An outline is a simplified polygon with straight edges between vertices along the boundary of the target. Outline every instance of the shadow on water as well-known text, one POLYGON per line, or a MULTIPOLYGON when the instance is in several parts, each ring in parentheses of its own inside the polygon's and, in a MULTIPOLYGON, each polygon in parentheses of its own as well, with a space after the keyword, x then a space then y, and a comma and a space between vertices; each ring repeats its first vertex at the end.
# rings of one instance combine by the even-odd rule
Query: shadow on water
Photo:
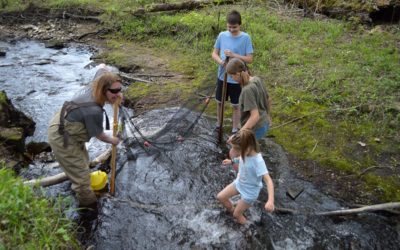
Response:
MULTIPOLYGON (((124 142, 118 146, 118 155, 116 185, 116 193, 114 197, 104 194, 99 200, 100 207, 98 219, 90 226, 91 231, 86 234, 83 241, 86 246, 93 245, 95 249, 311 249, 399 249, 399 223, 398 218, 369 213, 343 217, 316 216, 316 212, 336 210, 343 208, 339 202, 319 192, 313 185, 298 178, 290 168, 288 160, 282 148, 270 139, 265 139, 262 143, 263 154, 275 184, 275 196, 276 206, 296 210, 297 214, 267 213, 262 210, 266 197, 266 192, 262 192, 257 203, 245 213, 250 223, 244 226, 240 226, 234 222, 232 217, 225 212, 215 199, 217 193, 235 178, 235 174, 231 168, 222 168, 221 163, 226 154, 217 144, 215 135, 206 119, 200 118, 190 134, 183 138, 170 141, 168 147, 145 146, 140 138, 144 136, 149 137, 163 129, 179 108, 169 108, 160 110, 153 110, 136 117, 130 117, 124 132, 124 142), (288 187, 305 189, 294 201, 285 194, 288 187)), ((64 100, 68 98, 94 75, 94 70, 83 69, 90 61, 90 51, 73 47, 60 51, 46 49, 39 43, 29 41, 13 44, 4 44, 9 48, 6 59, 0 59, 0 65, 13 63, 14 66, 0 67, 3 77, 0 84, 11 96, 21 110, 32 115, 35 121, 42 120, 44 113, 54 113, 61 105, 64 100), (52 63, 43 68, 33 62, 51 58, 52 63)), ((52 175, 61 171, 56 163, 42 163, 36 162, 23 175, 32 177, 52 175)), ((46 188, 45 193, 50 197, 71 195, 69 181, 46 188)), ((96 155, 108 147, 104 144, 94 141, 89 144, 91 155, 96 155)), ((33 139, 42 141, 47 127, 47 122, 37 123, 38 130, 33 139)), ((197 114, 189 112, 184 119, 192 121, 197 119, 197 114)), ((72 212, 68 216, 76 219, 76 213, 72 212)), ((179 138, 178 133, 170 138, 179 138)))

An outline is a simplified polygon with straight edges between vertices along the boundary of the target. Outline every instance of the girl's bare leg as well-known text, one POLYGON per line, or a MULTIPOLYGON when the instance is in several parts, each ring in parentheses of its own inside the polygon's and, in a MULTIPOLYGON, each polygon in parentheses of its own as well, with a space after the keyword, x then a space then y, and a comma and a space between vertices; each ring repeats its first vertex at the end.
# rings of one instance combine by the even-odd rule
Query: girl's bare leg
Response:
POLYGON ((237 204, 236 209, 235 207, 233 215, 238 222, 238 223, 243 224, 245 224, 247 220, 243 214, 251 205, 243 201, 243 199, 240 199, 237 204))
POLYGON ((233 183, 231 183, 222 190, 222 191, 218 193, 217 198, 227 210, 231 213, 233 213, 234 209, 232 204, 229 199, 230 198, 235 195, 239 194, 235 187, 233 183))

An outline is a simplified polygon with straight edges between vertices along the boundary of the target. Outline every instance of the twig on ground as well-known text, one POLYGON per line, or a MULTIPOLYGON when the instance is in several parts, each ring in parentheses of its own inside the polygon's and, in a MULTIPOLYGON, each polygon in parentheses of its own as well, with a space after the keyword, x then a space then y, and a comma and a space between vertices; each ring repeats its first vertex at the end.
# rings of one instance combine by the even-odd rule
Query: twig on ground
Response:
POLYGON ((152 83, 154 82, 141 78, 134 77, 125 73, 120 73, 120 76, 125 79, 132 81, 147 83, 152 83))
POLYGON ((319 212, 315 214, 317 215, 327 216, 340 215, 344 215, 355 214, 365 212, 369 212, 380 211, 390 209, 400 208, 400 202, 391 202, 389 203, 378 204, 374 205, 361 207, 360 208, 350 209, 339 210, 324 212, 319 212))
POLYGON ((369 167, 361 171, 358 175, 358 177, 360 177, 365 174, 369 171, 376 169, 388 169, 393 170, 393 168, 392 167, 384 166, 373 166, 369 167))
POLYGON ((335 109, 321 110, 309 113, 309 114, 304 115, 300 117, 297 117, 293 119, 283 123, 277 126, 271 128, 271 129, 275 129, 286 125, 292 123, 310 116, 319 113, 331 112, 336 111, 344 111, 353 109, 359 106, 354 106, 352 107, 340 109, 335 109))

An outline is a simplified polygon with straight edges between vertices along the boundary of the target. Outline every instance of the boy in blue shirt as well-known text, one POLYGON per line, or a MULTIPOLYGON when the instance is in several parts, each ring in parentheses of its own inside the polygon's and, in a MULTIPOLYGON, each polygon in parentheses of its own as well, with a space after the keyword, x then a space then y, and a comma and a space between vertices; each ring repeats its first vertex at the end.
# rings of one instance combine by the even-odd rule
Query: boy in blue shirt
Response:
MULTIPOLYGON (((241 16, 239 12, 233 9, 227 16, 227 30, 220 33, 215 41, 214 48, 212 55, 213 60, 218 64, 218 74, 216 96, 217 104, 217 124, 220 125, 220 118, 222 94, 223 82, 227 57, 232 58, 238 58, 247 63, 251 63, 253 60, 253 48, 250 36, 246 33, 240 30, 241 24, 241 16)), ((227 82, 226 100, 230 97, 231 104, 233 108, 232 121, 232 133, 236 133, 239 128, 240 111, 239 108, 239 98, 241 91, 240 85, 228 75, 227 82)), ((218 126, 217 129, 221 129, 218 126)))

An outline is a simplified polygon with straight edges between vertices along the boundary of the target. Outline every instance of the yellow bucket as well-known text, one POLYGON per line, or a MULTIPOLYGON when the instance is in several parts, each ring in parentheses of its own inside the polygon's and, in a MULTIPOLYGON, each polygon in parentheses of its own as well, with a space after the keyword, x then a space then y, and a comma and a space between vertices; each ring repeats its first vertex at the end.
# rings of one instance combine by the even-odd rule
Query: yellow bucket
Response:
POLYGON ((95 171, 90 174, 91 188, 96 191, 102 190, 106 185, 107 183, 108 178, 107 177, 107 173, 106 173, 102 171, 98 170, 99 171, 95 171))

